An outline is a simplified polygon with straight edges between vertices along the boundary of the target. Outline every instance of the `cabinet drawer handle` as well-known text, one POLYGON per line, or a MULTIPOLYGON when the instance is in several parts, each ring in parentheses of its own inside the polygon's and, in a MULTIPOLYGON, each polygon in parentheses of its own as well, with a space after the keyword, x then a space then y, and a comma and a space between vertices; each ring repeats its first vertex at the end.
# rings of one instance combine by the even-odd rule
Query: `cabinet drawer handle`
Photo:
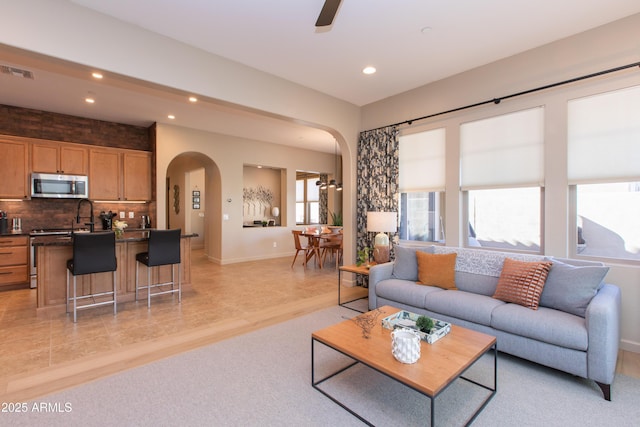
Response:
POLYGON ((0 275, 9 275, 13 274, 13 272, 0 272, 0 275))
POLYGON ((11 255, 14 253, 12 252, 4 252, 0 253, 0 255, 11 255))

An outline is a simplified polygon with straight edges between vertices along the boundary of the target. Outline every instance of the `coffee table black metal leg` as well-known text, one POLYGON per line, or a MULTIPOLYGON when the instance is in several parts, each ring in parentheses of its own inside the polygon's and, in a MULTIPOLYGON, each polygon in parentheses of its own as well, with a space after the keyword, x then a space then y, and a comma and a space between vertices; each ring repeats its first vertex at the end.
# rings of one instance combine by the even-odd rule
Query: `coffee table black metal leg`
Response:
MULTIPOLYGON (((360 363, 381 373, 398 382, 398 380, 381 371, 365 363, 356 360, 352 363, 320 380, 316 381, 315 376, 315 345, 316 339, 312 337, 311 343, 312 383, 313 387, 331 400, 369 426, 373 426, 373 424, 319 387, 321 383, 334 377, 354 366, 360 363)), ((487 390, 492 392, 479 407, 465 425, 471 425, 480 413, 494 396, 497 391, 497 359, 498 355, 496 343, 483 354, 486 354, 493 350, 494 356, 494 379, 493 388, 460 375, 459 378, 479 386, 487 390)), ((417 390, 414 388, 405 384, 410 388, 417 391, 430 399, 430 425, 435 427, 435 400, 440 394, 434 396, 430 396, 417 390)), ((317 341, 337 352, 347 356, 344 352, 322 342, 317 341)), ((467 370, 476 363, 479 358, 478 357, 467 370)))

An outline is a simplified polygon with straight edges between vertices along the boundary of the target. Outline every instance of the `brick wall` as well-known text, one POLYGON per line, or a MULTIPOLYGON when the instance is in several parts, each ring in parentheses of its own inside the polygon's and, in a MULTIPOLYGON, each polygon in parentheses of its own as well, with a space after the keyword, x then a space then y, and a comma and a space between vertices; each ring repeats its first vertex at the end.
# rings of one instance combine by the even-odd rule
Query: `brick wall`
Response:
MULTIPOLYGON (((4 105, 0 104, 0 134, 65 142, 155 152, 155 124, 147 128, 122 124, 4 105)), ((21 201, 0 201, 0 210, 7 212, 10 219, 16 217, 22 218, 23 230, 28 231, 37 228, 69 228, 76 213, 78 200, 42 199, 21 201)), ((94 203, 94 215, 96 219, 96 229, 101 229, 101 223, 98 216, 101 211, 127 212, 126 220, 130 228, 139 228, 141 215, 150 215, 154 227, 156 223, 156 202, 130 204, 111 202, 109 203, 94 203), (135 220, 128 219, 128 212, 134 212, 135 220)), ((153 200, 155 200, 155 176, 152 175, 153 200)), ((152 155, 153 171, 155 171, 155 156, 152 155)), ((86 213, 88 208, 84 206, 82 211, 86 213)))
POLYGON ((153 126, 147 127, 134 126, 79 117, 24 108, 4 105, 0 104, 0 134, 93 145, 149 151, 153 151, 152 137, 154 137, 153 126))

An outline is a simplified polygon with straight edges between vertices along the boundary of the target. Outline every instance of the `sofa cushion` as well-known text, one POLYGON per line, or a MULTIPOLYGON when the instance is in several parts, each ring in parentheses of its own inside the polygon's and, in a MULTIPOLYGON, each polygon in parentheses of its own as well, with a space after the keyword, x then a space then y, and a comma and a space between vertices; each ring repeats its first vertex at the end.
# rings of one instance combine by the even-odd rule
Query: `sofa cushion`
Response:
POLYGON ((585 319, 571 314, 556 310, 542 307, 535 311, 516 304, 505 304, 494 308, 492 315, 491 326, 495 329, 559 346, 582 351, 586 351, 588 347, 588 337, 585 319))
POLYGON ((487 296, 461 291, 452 291, 435 292, 425 295, 425 308, 430 311, 487 326, 491 326, 492 314, 493 310, 497 307, 505 304, 505 303, 487 296))
POLYGON ((532 262, 517 261, 509 258, 505 258, 503 267, 498 282, 494 298, 507 302, 515 303, 534 310, 537 310, 544 285, 552 263, 548 261, 532 262))
POLYGON ((400 245, 394 247, 395 257, 392 275, 393 278, 414 281, 414 282, 418 280, 418 267, 416 255, 416 251, 420 251, 426 253, 433 253, 433 246, 418 248, 414 247, 398 246, 400 245))
POLYGON ((498 278, 492 276, 456 271, 455 278, 456 287, 460 290, 491 297, 495 292, 498 281, 498 278))
POLYGON ((420 252, 416 252, 418 268, 418 283, 425 285, 436 286, 445 289, 456 290, 455 277, 456 253, 446 254, 431 254, 420 252))
POLYGON ((437 287, 423 286, 418 285, 414 282, 398 279, 388 279, 378 282, 375 288, 376 295, 382 298, 415 307, 424 308, 424 303, 426 295, 433 292, 446 292, 437 287))
POLYGON ((567 264, 554 260, 547 278, 540 300, 540 306, 552 308, 585 317, 586 308, 603 284, 603 280, 610 267, 600 266, 575 266, 567 264))

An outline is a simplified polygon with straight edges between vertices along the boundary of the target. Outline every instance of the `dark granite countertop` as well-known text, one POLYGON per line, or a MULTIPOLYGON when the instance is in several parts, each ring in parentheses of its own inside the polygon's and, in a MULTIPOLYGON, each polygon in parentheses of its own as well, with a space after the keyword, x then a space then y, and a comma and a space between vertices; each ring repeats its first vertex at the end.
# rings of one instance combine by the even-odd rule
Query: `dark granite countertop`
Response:
MULTIPOLYGON (((34 236, 33 246, 63 246, 72 245, 72 241, 71 236, 62 235, 50 235, 46 236, 34 236)), ((149 230, 144 231, 140 230, 141 231, 125 231, 122 238, 116 238, 116 243, 124 243, 129 242, 144 241, 148 240, 149 230)), ((195 232, 190 234, 182 234, 181 238, 189 238, 199 236, 195 232)))
POLYGON ((23 232, 19 232, 15 233, 14 232, 0 233, 0 238, 3 237, 8 237, 25 236, 29 236, 29 232, 21 231, 23 232))

